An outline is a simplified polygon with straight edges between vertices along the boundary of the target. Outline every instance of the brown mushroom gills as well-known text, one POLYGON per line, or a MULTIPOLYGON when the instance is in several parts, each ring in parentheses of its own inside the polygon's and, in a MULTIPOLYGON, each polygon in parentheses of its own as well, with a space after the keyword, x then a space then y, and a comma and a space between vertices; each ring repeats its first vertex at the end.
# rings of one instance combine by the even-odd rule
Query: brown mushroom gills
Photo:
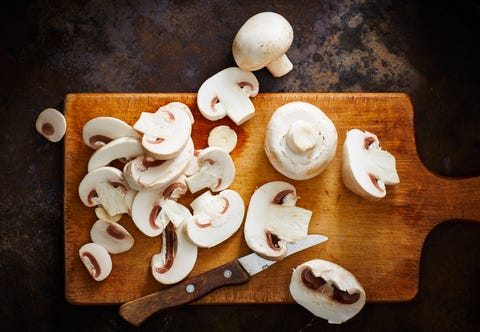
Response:
MULTIPOLYGON (((306 287, 311 288, 309 289, 317 290, 321 287, 327 284, 323 278, 315 276, 310 268, 307 268, 302 271, 302 281, 306 287)), ((339 289, 334 285, 330 285, 333 289, 333 293, 332 298, 336 301, 342 304, 352 304, 358 301, 360 297, 360 293, 358 292, 351 294, 345 291, 339 289)))
POLYGON ((177 237, 176 230, 175 226, 171 223, 169 223, 164 231, 165 235, 164 239, 166 242, 166 258, 164 266, 155 269, 156 272, 161 274, 165 273, 170 270, 173 264, 176 255, 178 242, 177 237))
POLYGON ((101 271, 100 266, 98 262, 93 254, 87 251, 83 253, 82 254, 82 259, 87 260, 90 264, 92 268, 93 269, 89 269, 89 272, 92 274, 93 278, 96 278, 100 276, 101 271))
MULTIPOLYGON (((280 239, 279 239, 277 235, 273 233, 268 231, 266 234, 267 242, 270 248, 276 251, 280 250, 281 248, 279 244, 280 239)), ((287 195, 293 194, 293 190, 289 189, 288 189, 281 191, 273 198, 272 203, 282 205, 286 201, 284 201, 287 195)))
POLYGON ((47 122, 42 125, 42 131, 45 135, 50 136, 54 134, 55 133, 55 129, 54 129, 53 125, 47 122))
POLYGON ((94 135, 89 138, 89 143, 92 145, 97 145, 97 143, 101 143, 106 144, 113 140, 111 139, 113 138, 108 137, 104 135, 94 135))

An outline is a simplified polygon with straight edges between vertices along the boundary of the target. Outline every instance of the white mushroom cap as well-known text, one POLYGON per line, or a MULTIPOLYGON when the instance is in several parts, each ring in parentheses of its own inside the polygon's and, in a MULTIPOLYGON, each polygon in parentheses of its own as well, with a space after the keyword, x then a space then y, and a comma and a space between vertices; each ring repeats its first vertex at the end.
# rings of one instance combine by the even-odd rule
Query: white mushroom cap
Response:
POLYGON ((102 146, 93 152, 89 160, 88 165, 88 173, 95 169, 101 167, 109 165, 113 161, 119 159, 130 160, 135 157, 144 154, 145 152, 141 143, 136 138, 128 137, 119 137, 102 146))
POLYGON ((87 243, 82 246, 79 250, 79 257, 94 280, 101 281, 108 277, 111 272, 112 268, 112 261, 110 256, 106 249, 102 246, 96 243, 87 243))
POLYGON ((293 242, 296 240, 305 238, 307 236, 309 223, 312 215, 311 211, 295 206, 297 199, 296 190, 294 186, 288 183, 281 181, 275 181, 266 183, 255 190, 250 199, 244 226, 244 236, 247 244, 250 249, 266 259, 275 260, 281 260, 287 255, 287 242, 293 242))
POLYGON ((295 268, 292 274, 289 289, 291 294, 295 301, 317 316, 327 320, 330 323, 340 324, 350 319, 358 313, 363 307, 366 301, 366 295, 364 289, 352 273, 337 264, 327 261, 319 259, 315 259, 306 262, 295 268))
POLYGON ((99 244, 105 248, 109 253, 114 254, 122 253, 127 251, 131 249, 134 244, 134 240, 130 233, 121 225, 115 222, 103 219, 98 219, 93 225, 90 231, 90 235, 92 242, 99 244))
POLYGON ((46 108, 38 115, 35 126, 37 131, 43 136, 47 139, 52 142, 57 142, 61 140, 64 136, 66 131, 66 122, 65 118, 62 113, 57 110, 53 108, 46 108))
POLYGON ((208 191, 205 192, 192 201, 190 205, 193 209, 193 215, 188 221, 187 230, 187 234, 191 241, 198 246, 204 248, 210 248, 228 239, 238 230, 242 223, 245 212, 245 208, 242 197, 235 191, 227 189, 215 195, 208 191))
POLYGON ((90 207, 98 205, 99 203, 98 197, 95 189, 98 183, 108 183, 116 187, 121 187, 125 192, 129 189, 128 185, 124 179, 122 171, 121 171, 116 168, 108 166, 104 166, 96 169, 86 174, 80 183, 78 188, 79 196, 84 205, 90 207))
POLYGON ((285 104, 277 109, 273 114, 267 126, 264 146, 267 157, 276 170, 289 178, 296 180, 304 180, 309 179, 318 175, 328 167, 335 156, 338 136, 336 129, 332 121, 317 107, 309 103, 299 101, 285 104))
POLYGON ((140 135, 127 123, 117 118, 113 117, 102 116, 91 119, 83 126, 82 135, 83 142, 92 149, 96 149, 117 138, 122 137, 127 137, 140 138, 140 135))
POLYGON ((386 193, 385 185, 394 185, 400 182, 396 169, 396 161, 394 156, 388 152, 380 148, 380 144, 377 136, 367 131, 362 131, 358 129, 353 129, 347 132, 346 138, 343 147, 342 172, 342 178, 345 186, 353 192, 365 198, 372 200, 377 200, 385 197, 386 193))
POLYGON ((162 247, 161 252, 153 256, 151 260, 151 269, 153 277, 159 282, 163 284, 171 284, 179 282, 187 276, 192 270, 196 262, 198 249, 186 236, 184 228, 187 223, 183 223, 176 228, 171 222, 166 228, 162 236, 162 247))
POLYGON ((238 66, 243 69, 249 71, 255 71, 265 67, 271 72, 274 77, 279 77, 284 75, 291 71, 294 66, 285 54, 292 44, 293 38, 293 29, 289 22, 282 16, 276 13, 270 12, 263 12, 253 16, 247 20, 237 33, 234 39, 232 47, 233 56, 238 66))
POLYGON ((235 177, 235 166, 231 157, 224 149, 216 147, 207 147, 199 152, 197 159, 198 164, 200 168, 198 172, 186 179, 188 187, 191 193, 194 193, 202 189, 207 188, 215 192, 221 191, 229 187, 232 183, 235 177))
POLYGON ((200 86, 197 96, 197 105, 202 115, 206 118, 212 121, 221 119, 228 115, 237 125, 241 125, 254 116, 255 108, 250 98, 256 96, 259 90, 259 84, 254 74, 236 67, 229 67, 217 73, 208 79, 200 86))

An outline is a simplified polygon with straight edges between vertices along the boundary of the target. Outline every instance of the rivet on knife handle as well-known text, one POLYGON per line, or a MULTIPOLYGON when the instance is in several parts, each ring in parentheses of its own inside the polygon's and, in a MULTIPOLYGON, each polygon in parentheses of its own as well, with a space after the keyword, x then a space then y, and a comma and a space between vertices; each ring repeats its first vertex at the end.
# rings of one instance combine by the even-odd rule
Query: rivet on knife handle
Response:
POLYGON ((245 271, 237 260, 233 261, 218 267, 169 287, 135 300, 126 303, 121 306, 119 311, 121 316, 133 325, 138 326, 153 314, 163 310, 191 302, 202 297, 216 289, 225 286, 246 283, 250 278, 249 274, 245 271))

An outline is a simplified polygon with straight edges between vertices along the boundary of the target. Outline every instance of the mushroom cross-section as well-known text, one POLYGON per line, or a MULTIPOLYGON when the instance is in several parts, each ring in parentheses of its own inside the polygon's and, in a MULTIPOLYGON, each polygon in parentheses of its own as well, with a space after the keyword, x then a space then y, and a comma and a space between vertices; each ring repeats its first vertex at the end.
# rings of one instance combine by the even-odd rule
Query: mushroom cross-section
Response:
POLYGON ((92 242, 102 245, 109 253, 114 254, 122 253, 127 251, 132 248, 134 244, 134 240, 130 233, 121 225, 115 222, 103 219, 98 219, 93 225, 90 231, 90 235, 92 242))
POLYGON ((141 143, 136 138, 128 137, 120 137, 113 140, 94 151, 89 160, 87 167, 89 172, 97 168, 109 165, 112 161, 120 159, 123 160, 129 160, 145 153, 141 143))
POLYGON ((293 242, 296 240, 305 238, 307 235, 312 212, 309 210, 295 206, 297 199, 296 190, 294 186, 288 183, 281 181, 275 181, 266 183, 255 190, 250 199, 244 226, 244 237, 249 248, 264 258, 272 260, 281 260, 287 255, 287 242, 293 242))
POLYGON ((66 122, 65 118, 63 114, 57 110, 53 108, 45 108, 38 116, 35 125, 37 132, 39 133, 47 139, 52 142, 58 142, 64 137, 66 130, 66 122))
POLYGON ((234 60, 240 68, 250 71, 255 71, 265 67, 269 70, 274 77, 284 76, 294 68, 286 53, 293 41, 293 30, 291 25, 282 15, 272 12, 261 12, 249 18, 239 30, 234 38, 232 49, 234 60))
POLYGON ((377 136, 367 131, 362 131, 358 129, 352 129, 347 132, 346 138, 343 147, 342 172, 342 179, 346 187, 358 195, 371 200, 377 200, 385 197, 386 193, 385 185, 394 185, 400 182, 396 167, 396 161, 394 156, 390 153, 380 148, 380 144, 377 136))
POLYGON ((192 120, 191 113, 186 111, 183 103, 176 102, 175 104, 168 104, 159 108, 155 113, 146 112, 142 112, 139 119, 132 127, 136 130, 143 133, 142 144, 146 151, 152 156, 157 159, 164 160, 172 158, 178 154, 184 147, 190 138, 192 126, 192 120))
POLYGON ((228 115, 237 125, 241 125, 254 116, 255 108, 250 98, 256 96, 259 90, 259 84, 254 74, 236 67, 229 67, 217 73, 206 80, 199 88, 197 98, 197 105, 202 115, 206 118, 212 121, 218 120, 228 115))
POLYGON ((115 139, 121 137, 127 137, 140 138, 139 133, 132 128, 129 124, 115 117, 101 116, 89 120, 83 127, 82 134, 83 142, 92 149, 97 149, 115 139))
POLYGON ((112 261, 110 255, 106 249, 102 245, 95 243, 91 242, 83 245, 79 250, 79 256, 85 267, 90 274, 93 279, 97 281, 102 281, 110 275, 112 268, 112 261))
POLYGON ((187 177, 186 182, 191 193, 195 193, 201 189, 208 188, 213 191, 216 192, 226 189, 231 185, 235 177, 235 166, 231 157, 224 149, 216 147, 208 147, 201 150, 197 156, 197 160, 199 167, 199 171, 191 176, 187 177))
POLYGON ((242 197, 235 190, 226 189, 215 195, 208 191, 199 196, 190 203, 193 210, 193 216, 188 220, 187 231, 188 236, 193 243, 202 248, 209 248, 215 246, 231 237, 241 226, 245 212, 245 208, 242 197))
POLYGON ((341 266, 331 262, 319 259, 313 259, 302 264, 295 268, 292 274, 289 287, 290 293, 296 302, 320 318, 326 319, 329 323, 340 324, 348 320, 357 314, 363 307, 366 301, 366 295, 364 289, 352 273, 341 266))
POLYGON ((276 170, 287 177, 296 180, 305 180, 317 176, 327 168, 335 156, 337 143, 337 132, 333 123, 317 106, 304 102, 298 101, 285 104, 278 108, 271 117, 267 126, 264 146, 265 152, 269 160, 276 170))

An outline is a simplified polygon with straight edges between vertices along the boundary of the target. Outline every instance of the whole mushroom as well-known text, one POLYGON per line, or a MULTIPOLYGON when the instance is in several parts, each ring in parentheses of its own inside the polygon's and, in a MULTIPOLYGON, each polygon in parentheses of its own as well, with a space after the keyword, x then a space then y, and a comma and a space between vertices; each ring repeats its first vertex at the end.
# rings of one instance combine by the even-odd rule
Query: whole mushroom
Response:
POLYGON ((296 180, 305 180, 317 176, 327 168, 335 156, 338 136, 335 126, 331 120, 316 106, 305 102, 298 101, 285 104, 278 108, 273 114, 267 126, 264 146, 267 157, 276 170, 287 177, 296 180))
POLYGON ((320 318, 326 319, 329 323, 340 324, 350 319, 358 313, 363 307, 366 301, 366 295, 364 289, 352 273, 341 266, 331 262, 319 259, 313 259, 302 264, 295 268, 292 274, 289 287, 290 293, 295 301, 320 318))
POLYGON ((234 39, 232 47, 233 56, 238 66, 243 69, 249 71, 255 71, 265 67, 269 70, 274 77, 280 77, 285 75, 294 68, 286 53, 293 41, 293 30, 291 25, 282 15, 272 12, 261 12, 249 18, 239 30, 234 39))

